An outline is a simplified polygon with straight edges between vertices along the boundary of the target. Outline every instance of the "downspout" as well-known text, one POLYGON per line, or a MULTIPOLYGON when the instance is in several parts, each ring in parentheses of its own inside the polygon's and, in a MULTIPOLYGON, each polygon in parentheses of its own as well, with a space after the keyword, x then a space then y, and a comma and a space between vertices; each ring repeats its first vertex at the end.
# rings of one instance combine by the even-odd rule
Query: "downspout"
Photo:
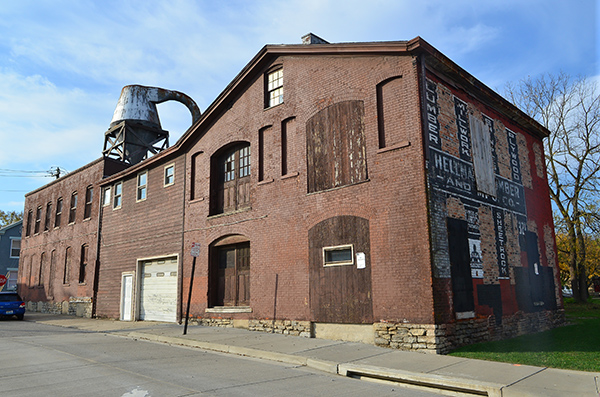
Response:
POLYGON ((97 236, 96 258, 95 261, 94 272, 92 304, 92 308, 91 317, 94 318, 96 317, 97 304, 98 290, 99 281, 98 280, 99 276, 100 258, 101 240, 102 230, 103 202, 103 190, 101 187, 98 195, 99 201, 97 236))
POLYGON ((179 264, 178 278, 179 298, 178 312, 177 315, 178 319, 178 323, 181 324, 183 315, 183 278, 185 243, 186 204, 187 186, 187 168, 188 152, 186 151, 183 156, 184 160, 183 169, 184 167, 183 173, 184 179, 183 177, 182 214, 181 246, 181 252, 179 264))

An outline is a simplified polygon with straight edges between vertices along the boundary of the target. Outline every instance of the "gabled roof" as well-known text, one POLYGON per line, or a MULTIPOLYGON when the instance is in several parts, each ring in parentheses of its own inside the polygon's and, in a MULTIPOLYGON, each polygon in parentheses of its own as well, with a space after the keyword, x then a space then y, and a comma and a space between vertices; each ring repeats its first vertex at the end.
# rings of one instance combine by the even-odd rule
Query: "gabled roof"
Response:
POLYGON ((319 44, 265 45, 228 85, 203 113, 198 121, 189 128, 173 146, 158 154, 104 180, 100 184, 105 184, 137 171, 176 153, 194 142, 198 135, 204 134, 237 97, 242 94, 253 81, 279 56, 294 55, 349 55, 360 56, 383 55, 406 55, 420 57, 421 61, 430 72, 441 75, 481 102, 489 106, 522 126, 537 137, 542 138, 549 136, 549 131, 533 119, 467 72, 420 37, 407 41, 319 44))
POLYGON ((5 233, 5 232, 13 228, 18 227, 22 227, 23 221, 24 220, 20 220, 13 223, 0 228, 0 235, 6 234, 5 233))

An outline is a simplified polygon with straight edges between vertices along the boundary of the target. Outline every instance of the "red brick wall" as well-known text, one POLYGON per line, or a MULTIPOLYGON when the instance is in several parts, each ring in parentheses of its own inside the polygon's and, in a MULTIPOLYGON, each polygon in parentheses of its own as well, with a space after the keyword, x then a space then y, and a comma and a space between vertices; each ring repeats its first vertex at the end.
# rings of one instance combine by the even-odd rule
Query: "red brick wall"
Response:
POLYGON ((19 272, 19 291, 25 301, 68 301, 70 297, 92 297, 93 293, 94 269, 96 257, 98 217, 100 190, 97 183, 103 176, 104 162, 101 158, 27 195, 25 201, 25 223, 29 209, 33 211, 30 237, 25 236, 26 225, 24 225, 19 272), (79 268, 82 244, 89 245, 85 278, 85 283, 79 283, 79 268), (93 185, 93 197, 91 215, 90 219, 84 219, 84 213, 86 189, 89 185, 93 185), (72 256, 69 282, 64 285, 63 280, 66 247, 72 247, 72 256), (78 201, 75 222, 68 224, 71 195, 75 190, 78 194, 78 201), (55 227, 56 202, 59 197, 63 198, 61 222, 60 227, 55 227), (40 232, 34 235, 34 226, 37 206, 42 206, 40 232), (49 231, 44 231, 47 202, 53 203, 49 231), (39 285, 40 262, 42 253, 45 253, 45 264, 42 270, 43 285, 39 285), (51 252, 54 251, 54 262, 51 267, 51 252))
MULTIPOLYGON (((149 167, 141 167, 125 177, 114 180, 123 183, 122 198, 122 206, 115 210, 112 203, 102 209, 102 230, 100 254, 100 267, 98 283, 98 296, 96 314, 101 317, 120 318, 121 272, 136 272, 138 259, 167 256, 173 254, 181 256, 182 227, 183 222, 184 162, 183 157, 167 157, 149 167), (137 201, 137 174, 147 170, 147 198, 142 201, 137 201), (164 186, 164 166, 175 164, 174 185, 164 186)), ((114 183, 110 183, 112 188, 114 193, 114 183)))
POLYGON ((339 215, 350 215, 369 219, 370 227, 373 314, 375 319, 394 319, 415 322, 433 322, 433 311, 422 146, 417 73, 411 57, 364 57, 304 56, 278 58, 273 64, 283 64, 284 73, 284 103, 270 109, 263 109, 263 80, 261 75, 232 106, 189 151, 187 158, 189 173, 192 154, 202 151, 195 182, 197 189, 196 200, 189 202, 190 192, 186 193, 184 257, 184 294, 187 287, 191 258, 187 252, 192 242, 201 242, 203 251, 198 259, 192 310, 193 315, 205 316, 208 274, 208 246, 217 239, 228 234, 245 235, 251 241, 251 305, 253 312, 238 317, 271 318, 274 312, 275 282, 277 276, 277 318, 309 320, 308 230, 322 220, 339 215), (327 191, 307 195, 305 122, 314 114, 332 104, 348 100, 364 101, 365 114, 364 119, 368 181, 327 191), (233 141, 249 141, 252 148, 252 163, 251 210, 208 218, 210 156, 220 148, 233 141), (394 98, 394 107, 384 103, 387 117, 402 117, 402 123, 396 126, 385 124, 392 144, 401 142, 400 147, 379 149, 377 94, 377 83, 402 75, 401 96, 387 90, 383 100, 394 98), (270 125, 265 140, 265 179, 258 184, 258 131, 270 125), (288 175, 281 177, 281 124, 290 118, 294 120, 287 132, 288 175))

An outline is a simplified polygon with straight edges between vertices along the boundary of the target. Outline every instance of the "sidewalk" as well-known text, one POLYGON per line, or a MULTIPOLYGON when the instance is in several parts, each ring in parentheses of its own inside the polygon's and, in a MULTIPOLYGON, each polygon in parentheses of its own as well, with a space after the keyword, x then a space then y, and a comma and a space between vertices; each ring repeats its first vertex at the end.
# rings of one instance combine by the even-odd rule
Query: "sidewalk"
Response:
POLYGON ((392 381, 406 386, 471 395, 506 396, 599 396, 600 373, 574 371, 494 362, 395 350, 358 343, 299 337, 248 331, 243 329, 199 326, 189 326, 187 334, 182 336, 184 325, 150 322, 127 322, 99 319, 89 319, 64 315, 56 315, 28 312, 25 317, 27 321, 72 328, 158 342, 173 344, 306 366, 329 373, 360 378, 392 381))

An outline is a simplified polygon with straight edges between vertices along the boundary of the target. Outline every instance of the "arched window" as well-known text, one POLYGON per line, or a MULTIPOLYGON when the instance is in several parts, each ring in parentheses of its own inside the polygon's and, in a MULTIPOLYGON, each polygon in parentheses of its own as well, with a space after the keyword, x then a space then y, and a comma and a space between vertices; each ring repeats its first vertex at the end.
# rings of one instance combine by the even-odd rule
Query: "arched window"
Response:
POLYGON ((245 208, 250 206, 250 178, 251 168, 250 161, 251 157, 250 144, 246 142, 231 145, 214 154, 211 163, 211 215, 229 212, 245 208))

